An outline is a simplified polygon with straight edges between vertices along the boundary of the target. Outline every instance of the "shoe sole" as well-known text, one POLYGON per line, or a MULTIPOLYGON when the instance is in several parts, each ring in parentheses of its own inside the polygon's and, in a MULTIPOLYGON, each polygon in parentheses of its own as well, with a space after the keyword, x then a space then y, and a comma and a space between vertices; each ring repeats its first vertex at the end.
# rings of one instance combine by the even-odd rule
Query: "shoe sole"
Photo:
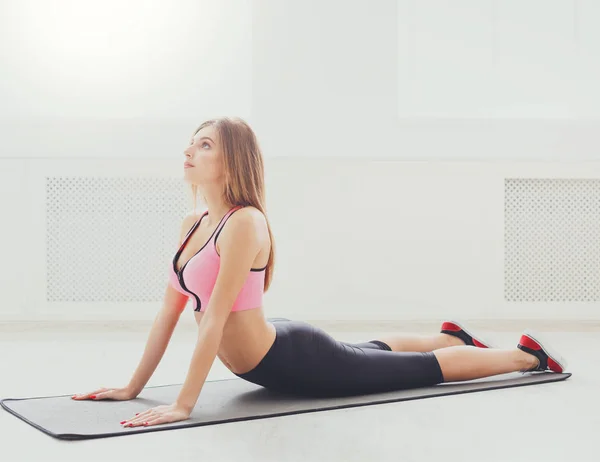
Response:
POLYGON ((492 343, 485 340, 482 340, 481 337, 476 336, 472 334, 472 333, 469 329, 465 327, 465 325, 462 321, 458 321, 454 319, 449 319, 448 322, 455 324, 471 337, 476 340, 480 343, 484 345, 488 348, 496 348, 496 346, 492 343))
POLYGON ((567 366, 567 362, 565 358, 557 352, 554 348, 550 347, 546 339, 537 332, 530 329, 526 329, 522 334, 529 337, 533 340, 538 343, 546 355, 559 365, 562 369, 562 373, 566 372, 567 366))

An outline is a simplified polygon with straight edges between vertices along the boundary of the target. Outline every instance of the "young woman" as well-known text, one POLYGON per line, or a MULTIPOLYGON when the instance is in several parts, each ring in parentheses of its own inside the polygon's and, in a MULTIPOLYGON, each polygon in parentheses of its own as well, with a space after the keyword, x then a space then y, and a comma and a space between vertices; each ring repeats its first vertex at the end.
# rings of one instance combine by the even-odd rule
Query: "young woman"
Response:
POLYGON ((372 393, 474 379, 517 371, 543 371, 562 372, 566 366, 564 360, 541 343, 537 335, 526 331, 515 349, 492 349, 486 341, 475 336, 462 325, 451 321, 443 323, 440 333, 428 336, 392 335, 361 343, 349 343, 336 340, 322 330, 305 322, 265 318, 262 299, 272 280, 275 252, 273 238, 265 210, 263 157, 253 130, 241 119, 222 118, 205 122, 197 129, 185 151, 185 180, 191 184, 194 200, 199 189, 208 208, 201 216, 189 215, 182 223, 182 238, 169 271, 169 281, 163 306, 155 320, 141 361, 128 385, 123 388, 102 388, 91 393, 76 395, 72 399, 133 399, 142 391, 161 359, 184 307, 191 299, 198 327, 198 336, 188 373, 175 403, 152 408, 120 423, 126 426, 154 425, 187 419, 195 405, 216 356, 238 377, 277 391, 314 396, 340 396, 372 393))

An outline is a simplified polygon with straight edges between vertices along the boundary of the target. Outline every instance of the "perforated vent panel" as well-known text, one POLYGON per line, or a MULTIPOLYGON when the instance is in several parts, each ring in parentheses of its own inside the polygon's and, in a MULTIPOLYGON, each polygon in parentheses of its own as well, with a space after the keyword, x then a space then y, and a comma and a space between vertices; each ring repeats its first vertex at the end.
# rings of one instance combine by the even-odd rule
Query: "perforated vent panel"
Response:
POLYGON ((576 301, 587 302, 600 300, 600 179, 506 179, 505 184, 505 296, 508 301, 576 301))
POLYGON ((47 302, 152 302, 164 297, 164 291, 168 278, 168 265, 175 253, 182 220, 191 208, 186 199, 191 196, 188 184, 179 179, 161 178, 130 178, 46 177, 46 234, 47 302))

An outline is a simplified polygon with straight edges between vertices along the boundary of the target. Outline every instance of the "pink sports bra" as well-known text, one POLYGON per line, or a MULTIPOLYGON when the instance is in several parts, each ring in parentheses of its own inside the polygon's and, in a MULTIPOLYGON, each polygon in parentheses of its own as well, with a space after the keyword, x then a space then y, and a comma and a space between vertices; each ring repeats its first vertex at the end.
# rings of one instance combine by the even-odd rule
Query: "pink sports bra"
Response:
MULTIPOLYGON (((242 208, 242 206, 235 206, 221 220, 213 233, 205 244, 177 271, 176 264, 187 242, 204 217, 209 214, 207 209, 200 218, 187 233, 173 260, 169 274, 169 282, 175 289, 185 295, 192 296, 194 303, 194 311, 204 311, 210 299, 217 277, 220 266, 220 256, 216 249, 216 241, 228 218, 236 211, 242 208), (214 244, 208 246, 212 239, 214 244)), ((238 311, 261 307, 264 288, 265 268, 257 269, 251 268, 246 280, 233 305, 231 311, 238 311)))

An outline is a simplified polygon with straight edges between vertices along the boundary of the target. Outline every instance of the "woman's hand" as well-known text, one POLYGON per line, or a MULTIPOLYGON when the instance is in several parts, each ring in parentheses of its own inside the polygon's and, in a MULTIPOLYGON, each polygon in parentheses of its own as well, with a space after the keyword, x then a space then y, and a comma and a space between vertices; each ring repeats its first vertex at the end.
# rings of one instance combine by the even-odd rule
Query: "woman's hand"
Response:
POLYGON ((120 422, 124 427, 149 426, 160 424, 185 420, 189 418, 190 412, 174 403, 170 405, 163 405, 152 408, 140 413, 134 418, 120 422))
POLYGON ((118 400, 129 400, 133 399, 137 397, 137 393, 127 387, 122 388, 101 388, 89 393, 73 395, 71 399, 80 400, 90 399, 97 400, 107 399, 118 400))

